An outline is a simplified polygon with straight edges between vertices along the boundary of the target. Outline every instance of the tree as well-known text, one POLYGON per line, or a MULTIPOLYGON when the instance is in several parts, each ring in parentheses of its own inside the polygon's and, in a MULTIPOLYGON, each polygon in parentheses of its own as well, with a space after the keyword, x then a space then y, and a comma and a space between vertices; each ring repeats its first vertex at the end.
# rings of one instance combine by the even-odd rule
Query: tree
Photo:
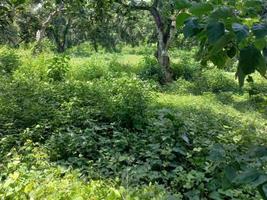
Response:
POLYGON ((14 1, 8 0, 2 0, 0 3, 0 43, 7 43, 12 45, 13 46, 17 46, 18 42, 17 28, 14 24, 15 18, 15 16, 22 12, 25 1, 21 0, 21 1, 12 0, 14 1))
POLYGON ((176 18, 175 16, 177 12, 175 8, 174 1, 166 1, 158 0, 148 1, 144 1, 130 0, 132 1, 115 0, 116 3, 118 3, 128 10, 139 10, 148 11, 152 16, 157 29, 157 51, 155 54, 159 64, 162 70, 164 77, 163 83, 167 83, 172 81, 172 74, 170 66, 170 61, 169 50, 170 44, 176 32, 176 18))
MULTIPOLYGON (((182 0, 176 2, 176 8, 182 10, 176 19, 185 22, 183 29, 184 34, 187 38, 192 37, 200 42, 199 58, 204 66, 209 61, 219 67, 225 66, 227 60, 232 59, 238 59, 238 68, 236 73, 240 86, 243 86, 246 76, 257 71, 264 77, 267 78, 267 68, 263 53, 266 52, 267 23, 263 16, 265 16, 266 10, 266 2, 262 0, 248 0, 226 1, 216 1, 190 2, 187 0, 182 0)), ((183 22, 179 24, 183 27, 183 22)))

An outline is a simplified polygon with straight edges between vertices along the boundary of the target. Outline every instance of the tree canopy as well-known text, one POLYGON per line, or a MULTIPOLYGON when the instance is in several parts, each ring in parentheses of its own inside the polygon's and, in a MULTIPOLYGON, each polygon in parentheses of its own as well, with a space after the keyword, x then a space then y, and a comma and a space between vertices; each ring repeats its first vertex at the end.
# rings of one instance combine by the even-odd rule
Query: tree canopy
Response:
POLYGON ((236 75, 242 87, 247 76, 256 71, 260 73, 263 77, 266 77, 266 37, 267 33, 266 4, 265 0, 249 0, 227 1, 214 0, 206 1, 174 0, 163 1, 159 0, 148 1, 142 0, 103 0, 99 1, 91 0, 70 1, 58 0, 53 1, 39 0, 6 0, 1 3, 0 9, 1 21, 0 21, 2 40, 16 46, 23 42, 37 41, 37 45, 44 37, 48 37, 56 43, 58 52, 63 52, 67 47, 80 41, 89 40, 93 43, 96 50, 99 44, 114 49, 118 41, 130 42, 134 45, 139 40, 147 40, 152 41, 149 37, 158 44, 158 49, 155 54, 162 69, 165 77, 165 82, 170 82, 172 79, 172 73, 170 67, 170 59, 168 53, 169 46, 173 40, 173 36, 177 35, 177 30, 182 29, 185 38, 192 38, 199 43, 199 49, 198 58, 204 66, 209 61, 220 68, 224 67, 229 59, 239 59, 236 75), (134 23, 142 23, 143 32, 133 27, 134 23), (154 25, 157 34, 150 28, 154 25), (151 24, 152 18, 154 22, 151 24))

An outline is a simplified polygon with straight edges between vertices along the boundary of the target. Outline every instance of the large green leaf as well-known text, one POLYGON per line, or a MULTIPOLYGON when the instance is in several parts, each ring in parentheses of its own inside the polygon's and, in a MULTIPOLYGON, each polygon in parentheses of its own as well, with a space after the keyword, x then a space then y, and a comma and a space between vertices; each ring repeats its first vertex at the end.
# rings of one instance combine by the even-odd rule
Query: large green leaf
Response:
POLYGON ((208 40, 210 44, 213 44, 219 40, 225 33, 225 28, 223 23, 219 22, 212 22, 207 25, 207 30, 208 40))
POLYGON ((232 38, 231 34, 226 34, 224 35, 212 45, 212 47, 209 52, 210 55, 213 55, 218 53, 226 46, 227 46, 232 39, 232 38))
POLYGON ((258 185, 258 189, 260 193, 264 200, 267 200, 267 183, 264 184, 259 186, 258 185))
POLYGON ((186 38, 195 36, 197 34, 201 31, 201 28, 197 20, 198 19, 192 19, 192 18, 188 20, 185 23, 185 25, 183 31, 184 35, 186 38))
POLYGON ((233 16, 233 10, 230 8, 226 6, 221 6, 223 7, 220 7, 213 12, 210 17, 213 19, 223 19, 228 18, 233 16))
POLYGON ((241 49, 240 54, 238 70, 237 75, 239 79, 240 85, 242 86, 244 82, 243 78, 245 76, 255 72, 256 69, 262 76, 265 76, 266 74, 267 68, 264 57, 263 57, 261 53, 255 46, 252 45, 245 48, 241 49))
POLYGON ((236 178, 237 174, 236 169, 234 167, 230 166, 226 166, 224 170, 224 174, 227 179, 231 182, 236 178))
POLYGON ((260 39, 255 39, 254 44, 257 49, 262 50, 267 46, 267 40, 264 38, 258 38, 260 39))
POLYGON ((232 28, 236 36, 238 42, 240 42, 244 39, 249 35, 249 30, 248 26, 237 23, 233 23, 232 26, 232 28))
POLYGON ((213 63, 214 65, 220 68, 223 68, 225 65, 228 59, 228 57, 225 51, 222 51, 217 54, 214 54, 214 55, 210 57, 210 59, 213 63))
POLYGON ((238 66, 238 67, 235 77, 236 75, 237 80, 238 78, 239 85, 241 88, 244 84, 245 78, 246 78, 246 74, 245 74, 240 66, 238 66))
POLYGON ((197 16, 200 16, 206 14, 207 14, 211 11, 213 10, 213 6, 209 3, 195 3, 195 5, 194 3, 190 9, 190 11, 193 15, 197 16))
POLYGON ((176 0, 175 3, 176 9, 180 10, 183 9, 190 8, 191 7, 191 3, 187 0, 176 0))
POLYGON ((253 33, 256 37, 257 38, 264 38, 267 34, 267 24, 255 24, 252 28, 253 33))
POLYGON ((225 157, 226 151, 225 153, 224 147, 220 144, 214 144, 214 145, 210 151, 209 154, 208 158, 213 161, 222 161, 225 157))
POLYGON ((265 62, 263 57, 260 51, 255 47, 251 45, 243 49, 241 49, 240 54, 239 65, 242 69, 245 74, 247 75, 252 73, 257 69, 261 69, 263 64, 264 66, 265 64, 265 62))
POLYGON ((187 13, 181 13, 177 16, 176 21, 176 25, 178 28, 182 26, 184 23, 191 15, 187 13))
POLYGON ((237 177, 232 181, 235 182, 237 184, 250 184, 255 181, 260 177, 261 173, 259 172, 255 169, 248 169, 244 171, 237 175, 237 177))

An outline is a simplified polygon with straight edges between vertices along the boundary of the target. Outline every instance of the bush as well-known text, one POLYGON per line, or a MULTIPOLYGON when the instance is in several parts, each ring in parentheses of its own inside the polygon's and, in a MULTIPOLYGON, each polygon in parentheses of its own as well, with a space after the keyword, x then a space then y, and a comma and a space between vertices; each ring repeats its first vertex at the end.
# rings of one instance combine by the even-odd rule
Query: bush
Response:
POLYGON ((70 58, 67 56, 54 56, 56 57, 52 58, 48 66, 48 70, 47 73, 48 78, 49 78, 54 81, 63 81, 65 78, 67 71, 68 73, 69 67, 69 62, 70 58))
POLYGON ((112 73, 116 72, 114 73, 121 74, 125 73, 130 74, 132 71, 131 66, 128 64, 123 64, 119 62, 117 57, 112 57, 109 63, 108 62, 109 68, 109 69, 112 73))
POLYGON ((16 70, 21 63, 19 57, 16 53, 15 50, 10 49, 6 47, 2 47, 1 49, 0 47, 0 73, 5 74, 7 75, 12 73, 12 72, 16 70))
POLYGON ((143 55, 149 56, 154 54, 156 50, 156 46, 144 44, 143 45, 132 47, 128 45, 128 46, 123 45, 123 47, 120 47, 120 51, 126 54, 130 54, 143 55))
POLYGON ((48 121, 56 127, 64 126, 66 124, 73 124, 81 127, 86 120, 93 119, 106 122, 115 122, 130 128, 136 128, 142 126, 146 123, 148 107, 151 96, 149 90, 149 86, 145 83, 134 77, 125 76, 121 78, 112 78, 96 80, 93 82, 82 82, 76 81, 57 84, 53 84, 42 81, 26 79, 21 79, 13 81, 0 82, 1 93, 0 98, 0 116, 1 118, 0 129, 3 134, 14 133, 20 133, 23 129, 31 127, 44 122, 48 121))
POLYGON ((92 52, 94 52, 93 46, 90 43, 86 42, 81 44, 80 44, 76 46, 70 48, 66 50, 66 53, 69 55, 77 57, 88 57, 92 55, 92 52))
POLYGON ((133 127, 137 127, 141 126, 146 123, 149 102, 151 98, 150 90, 149 85, 135 77, 124 76, 120 78, 115 78, 103 79, 96 83, 99 85, 99 90, 103 92, 106 96, 106 102, 102 102, 101 107, 102 105, 102 110, 103 114, 111 120, 117 121, 123 126, 129 127, 129 128, 133 127))
POLYGON ((177 64, 176 63, 172 63, 171 66, 173 73, 174 79, 176 80, 180 78, 182 78, 189 81, 195 79, 199 74, 201 70, 199 63, 196 62, 193 56, 193 54, 185 51, 181 51, 181 50, 177 52, 175 52, 175 53, 178 59, 177 64))
POLYGON ((222 70, 215 68, 214 69, 206 70, 204 71, 196 81, 196 92, 212 92, 216 93, 221 92, 238 91, 239 88, 237 83, 234 79, 234 77, 231 77, 227 75, 227 73, 222 70))
POLYGON ((52 85, 43 82, 39 82, 34 80, 20 80, 6 81, 4 86, 0 84, 0 88, 3 90, 0 96, 0 118, 1 116, 0 131, 2 128, 4 134, 8 134, 9 131, 19 133, 21 129, 25 128, 30 127, 43 120, 47 119, 51 119, 55 110, 57 106, 57 96, 52 85))
POLYGON ((33 44, 29 46, 33 46, 31 48, 32 53, 36 54, 34 55, 45 53, 49 53, 54 52, 56 51, 56 47, 51 40, 47 39, 43 39, 40 43, 36 44, 38 43, 31 43, 33 44))
POLYGON ((165 89, 169 92, 176 94, 183 94, 194 93, 194 89, 195 87, 194 83, 188 81, 184 79, 181 78, 168 85, 167 86, 165 89))
MULTIPOLYGON (((60 67, 47 77, 47 54, 42 54, 27 63, 25 58, 23 65, 12 75, 0 77, 0 199, 27 199, 31 198, 42 199, 123 199, 221 199, 260 199, 254 188, 240 187, 252 174, 253 180, 248 183, 256 187, 266 182, 266 173, 262 172, 265 166, 267 149, 263 146, 254 151, 247 151, 253 145, 266 144, 266 126, 265 119, 266 97, 254 94, 250 97, 235 95, 231 91, 238 89, 237 83, 226 73, 217 69, 203 71, 202 76, 198 76, 197 64, 191 72, 179 71, 182 77, 175 82, 165 87, 170 94, 155 92, 159 96, 154 96, 150 85, 129 73, 123 73, 125 66, 111 60, 114 65, 109 68, 110 54, 92 59, 72 59, 71 69, 67 72, 60 67), (230 90, 222 93, 198 96, 188 95, 188 93, 217 92, 230 90), (239 112, 234 108, 236 103, 244 109, 239 112), (178 194, 170 195, 165 189, 178 194), (67 165, 75 170, 66 169, 67 165), (256 106, 260 112, 255 112, 256 106)), ((147 57, 144 61, 144 71, 157 65, 156 60, 147 57)), ((149 73, 143 73, 143 79, 153 80, 154 74, 155 80, 160 81, 159 73, 153 71, 149 73)), ((265 91, 264 83, 253 89, 265 91)), ((63 61, 63 67, 67 64, 63 61)))
POLYGON ((57 94, 63 98, 63 102, 60 103, 60 107, 57 111, 59 122, 63 122, 64 119, 69 120, 73 123, 81 124, 85 120, 94 119, 105 122, 114 122, 119 123, 122 127, 135 128, 143 125, 146 123, 148 107, 151 97, 150 88, 148 84, 134 77, 126 76, 127 75, 117 78, 110 77, 104 78, 90 82, 81 82, 79 81, 66 83, 64 86, 62 85, 57 94))
POLYGON ((157 82, 162 83, 163 79, 163 72, 159 65, 158 64, 157 60, 154 58, 153 58, 146 56, 145 58, 144 56, 144 61, 141 63, 139 64, 142 64, 142 68, 140 72, 138 74, 141 79, 146 80, 152 79, 153 80, 157 82))
POLYGON ((233 135, 225 134, 226 132, 243 131, 248 131, 250 136, 256 134, 249 131, 233 118, 226 115, 212 113, 211 110, 205 109, 195 110, 191 108, 182 112, 168 109, 155 110, 154 115, 151 115, 150 122, 148 126, 140 131, 131 131, 118 127, 113 124, 99 124, 93 123, 85 129, 75 128, 70 127, 53 134, 47 143, 47 146, 53 159, 80 169, 91 178, 107 177, 120 177, 122 183, 133 186, 142 186, 150 183, 157 183, 165 186, 175 193, 177 191, 183 194, 183 198, 203 198, 207 196, 218 195, 223 199, 225 198, 248 199, 252 198, 257 199, 255 193, 250 189, 236 189, 224 188, 222 181, 224 171, 219 162, 223 162, 225 166, 232 161, 232 157, 238 160, 247 147, 245 143, 234 146, 231 142, 228 146, 227 142, 233 140, 233 135), (225 145, 217 146, 213 144, 219 141, 227 141, 225 145), (225 158, 220 154, 227 155, 225 158), (208 133, 211 137, 206 137, 208 133))
POLYGON ((99 78, 107 76, 108 72, 108 66, 107 62, 103 59, 98 57, 92 57, 89 59, 85 61, 87 62, 83 63, 79 62, 82 61, 79 59, 77 63, 72 63, 71 69, 70 70, 67 76, 75 80, 84 81, 91 81, 95 79, 99 79, 99 78))

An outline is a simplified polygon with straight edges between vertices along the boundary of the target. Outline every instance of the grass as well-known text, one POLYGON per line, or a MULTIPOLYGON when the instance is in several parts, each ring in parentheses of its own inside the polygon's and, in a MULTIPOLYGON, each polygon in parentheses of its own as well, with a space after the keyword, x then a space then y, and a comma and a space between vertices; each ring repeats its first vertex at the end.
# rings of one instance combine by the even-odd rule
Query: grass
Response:
POLYGON ((171 94, 161 93, 157 93, 158 97, 156 101, 156 106, 162 108, 170 108, 176 110, 186 109, 190 109, 194 110, 196 109, 200 110, 207 109, 214 113, 218 115, 223 115, 230 116, 239 120, 239 121, 248 123, 255 124, 255 126, 259 128, 259 133, 258 137, 260 137, 265 140, 267 132, 266 133, 267 122, 266 117, 261 113, 256 111, 255 106, 251 103, 248 102, 249 95, 239 95, 233 94, 227 95, 227 103, 221 102, 220 97, 225 94, 212 94, 208 93, 200 96, 188 95, 183 95, 185 96, 171 94), (231 98, 231 100, 228 99, 231 98))

